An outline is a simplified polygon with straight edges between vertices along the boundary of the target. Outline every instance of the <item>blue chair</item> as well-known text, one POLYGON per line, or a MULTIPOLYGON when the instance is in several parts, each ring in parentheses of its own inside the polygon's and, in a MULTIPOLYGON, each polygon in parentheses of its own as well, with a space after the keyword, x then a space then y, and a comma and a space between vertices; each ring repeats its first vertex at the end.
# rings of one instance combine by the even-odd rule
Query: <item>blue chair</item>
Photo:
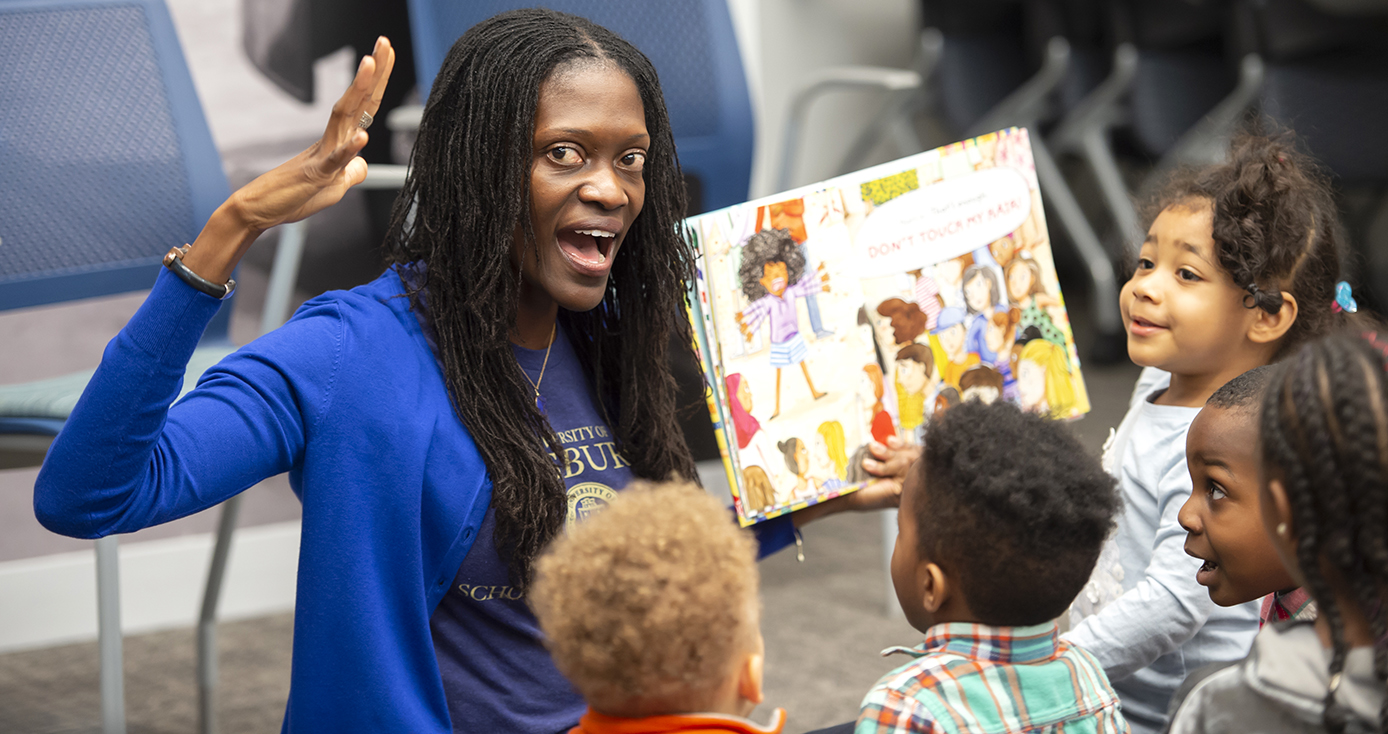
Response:
POLYGON ((749 194, 754 134, 750 97, 726 0, 550 0, 543 2, 516 0, 470 1, 410 0, 409 6, 420 95, 425 98, 449 48, 469 27, 499 12, 538 5, 587 18, 619 34, 648 56, 659 74, 681 164, 690 188, 690 215, 745 202, 749 194))
MULTIPOLYGON (((150 288, 168 248, 192 241, 229 190, 170 17, 162 0, 0 0, 0 43, 12 61, 0 66, 0 227, 0 311, 150 288)), ((0 386, 0 444, 58 434, 92 371, 21 385, 0 386)), ((116 541, 112 536, 96 541, 103 732, 125 732, 116 541)), ((189 390, 202 372, 232 350, 227 334, 231 309, 224 307, 208 328, 184 380, 189 390)))

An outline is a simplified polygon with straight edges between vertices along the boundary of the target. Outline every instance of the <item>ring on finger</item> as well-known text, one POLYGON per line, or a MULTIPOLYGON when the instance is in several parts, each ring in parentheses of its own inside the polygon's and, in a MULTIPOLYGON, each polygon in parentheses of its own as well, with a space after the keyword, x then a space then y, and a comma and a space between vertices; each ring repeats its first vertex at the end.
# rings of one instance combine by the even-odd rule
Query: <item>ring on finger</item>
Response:
POLYGON ((357 123, 358 127, 364 130, 369 128, 373 122, 373 117, 370 113, 363 111, 357 123))

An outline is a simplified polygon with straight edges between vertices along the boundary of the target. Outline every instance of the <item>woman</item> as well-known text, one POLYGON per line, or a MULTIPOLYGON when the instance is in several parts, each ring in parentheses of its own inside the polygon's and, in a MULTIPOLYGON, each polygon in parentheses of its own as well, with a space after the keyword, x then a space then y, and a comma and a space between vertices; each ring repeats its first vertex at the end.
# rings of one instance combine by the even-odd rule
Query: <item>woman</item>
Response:
MULTIPOLYGON (((145 305, 113 342, 36 483, 35 509, 46 527, 72 536, 97 537, 165 522, 214 505, 268 476, 287 471, 303 505, 292 680, 284 731, 560 731, 576 724, 584 704, 552 666, 523 598, 534 558, 563 525, 595 510, 632 477, 694 476, 694 464, 674 419, 675 389, 665 354, 673 330, 688 330, 682 304, 693 255, 676 230, 685 205, 678 165, 656 74, 644 56, 613 34, 582 19, 547 11, 515 11, 470 28, 447 55, 425 108, 410 175, 395 209, 386 247, 393 265, 373 283, 311 300, 289 323, 224 360, 172 409, 187 356, 220 303, 191 284, 217 293, 259 232, 328 207, 366 176, 360 152, 394 60, 388 41, 381 39, 334 110, 322 141, 234 194, 212 217, 177 267, 194 275, 162 272, 145 305)), ((761 526, 766 553, 790 542, 793 526, 828 512, 892 502, 887 490, 761 526)))

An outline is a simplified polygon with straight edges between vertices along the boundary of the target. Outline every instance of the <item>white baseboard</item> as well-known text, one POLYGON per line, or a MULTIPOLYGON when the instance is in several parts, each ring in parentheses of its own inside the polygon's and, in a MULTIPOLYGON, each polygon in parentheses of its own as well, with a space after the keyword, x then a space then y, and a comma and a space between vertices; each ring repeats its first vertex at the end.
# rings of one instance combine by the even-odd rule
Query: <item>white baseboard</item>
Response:
MULTIPOLYGON (((97 639, 95 552, 66 553, 0 563, 0 653, 97 639)), ((121 621, 125 635, 196 625, 214 541, 212 533, 120 545, 121 621)), ((219 606, 219 620, 241 619, 293 610, 301 523, 293 521, 239 529, 234 536, 219 606)))

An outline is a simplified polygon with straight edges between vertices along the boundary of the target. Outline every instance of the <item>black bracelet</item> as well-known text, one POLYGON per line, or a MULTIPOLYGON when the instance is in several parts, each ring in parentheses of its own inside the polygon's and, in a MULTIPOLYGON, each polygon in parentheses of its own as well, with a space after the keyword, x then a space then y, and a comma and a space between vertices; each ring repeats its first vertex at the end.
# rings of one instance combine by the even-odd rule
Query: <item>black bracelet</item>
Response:
POLYGON ((223 300, 231 296, 236 286, 235 279, 230 279, 224 284, 216 284, 194 273, 183 263, 183 257, 190 246, 186 244, 183 248, 173 247, 163 260, 163 264, 177 275, 186 283, 192 287, 212 297, 223 300))

